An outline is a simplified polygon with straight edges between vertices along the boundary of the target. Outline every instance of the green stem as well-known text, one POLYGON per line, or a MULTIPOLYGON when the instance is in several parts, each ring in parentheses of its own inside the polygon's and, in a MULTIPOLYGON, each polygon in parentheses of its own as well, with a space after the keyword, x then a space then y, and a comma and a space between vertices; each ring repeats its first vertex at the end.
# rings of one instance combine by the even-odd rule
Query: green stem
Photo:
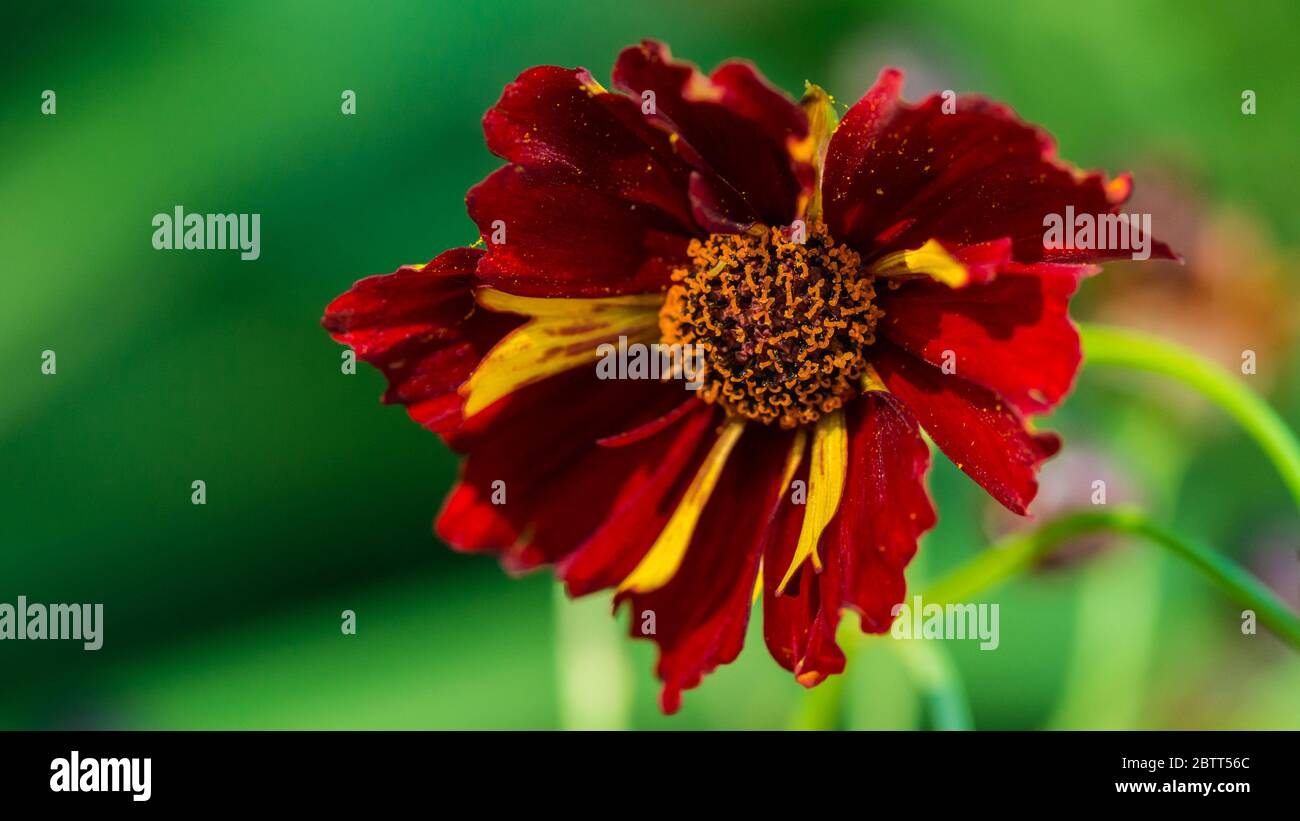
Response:
POLYGON ((916 686, 925 698, 933 728, 939 730, 972 730, 974 726, 964 687, 960 677, 950 656, 940 643, 921 640, 891 642, 916 686))
POLYGON ((608 604, 595 597, 578 600, 568 600, 562 585, 553 585, 557 682, 560 728, 571 730, 625 730, 629 724, 631 681, 627 660, 623 655, 623 641, 617 621, 610 618, 608 604))
MULTIPOLYGON (((1300 619, 1252 575, 1206 546, 1181 539, 1159 528, 1134 509, 1105 512, 1084 512, 1058 519, 1033 532, 1013 535, 992 547, 923 594, 923 599, 940 604, 967 600, 1000 583, 1075 536, 1109 530, 1140 537, 1163 548, 1197 568, 1236 602, 1255 612, 1260 622, 1300 651, 1300 619)), ((1181 381, 1224 409, 1254 439, 1275 466, 1300 508, 1300 444, 1278 414, 1263 400, 1225 370, 1171 344, 1143 334, 1113 327, 1084 325, 1080 330, 1087 364, 1114 365, 1159 374, 1181 381)), ((836 711, 824 704, 805 713, 805 724, 816 724, 836 711)), ((833 706, 839 697, 836 690, 824 700, 833 706)), ((851 654, 852 640, 844 647, 851 654)))
POLYGON ((922 594, 923 601, 940 604, 969 601, 984 591, 1001 583, 1074 537, 1101 531, 1113 531, 1136 536, 1163 548, 1187 562, 1221 588, 1230 599, 1255 612, 1259 622, 1300 651, 1300 617, 1290 611, 1275 594, 1251 574, 1206 546, 1180 538, 1156 526, 1135 509, 1118 509, 1113 511, 1081 512, 1058 519, 1034 531, 1012 535, 991 547, 922 594))
POLYGON ((1120 366, 1164 375, 1181 381, 1216 403, 1234 418, 1259 445, 1278 470, 1300 508, 1300 444, 1276 412, 1263 400, 1225 370, 1169 343, 1143 334, 1113 327, 1084 325, 1081 330, 1086 363, 1120 366))

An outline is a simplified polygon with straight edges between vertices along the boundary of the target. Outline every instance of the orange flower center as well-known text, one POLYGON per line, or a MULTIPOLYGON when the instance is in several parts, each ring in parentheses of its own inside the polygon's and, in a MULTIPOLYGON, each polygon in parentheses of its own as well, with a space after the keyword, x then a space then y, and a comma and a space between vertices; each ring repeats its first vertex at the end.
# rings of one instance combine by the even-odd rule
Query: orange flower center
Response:
POLYGON ((756 228, 744 235, 714 234, 704 241, 693 240, 687 250, 694 266, 676 270, 659 319, 664 343, 699 345, 704 353, 705 369, 699 395, 707 402, 718 402, 731 414, 786 428, 809 424, 843 405, 857 393, 866 365, 864 349, 873 342, 876 323, 884 313, 874 305, 873 279, 861 270, 859 255, 844 245, 836 244, 820 222, 808 226, 806 242, 793 241, 784 229, 756 228))

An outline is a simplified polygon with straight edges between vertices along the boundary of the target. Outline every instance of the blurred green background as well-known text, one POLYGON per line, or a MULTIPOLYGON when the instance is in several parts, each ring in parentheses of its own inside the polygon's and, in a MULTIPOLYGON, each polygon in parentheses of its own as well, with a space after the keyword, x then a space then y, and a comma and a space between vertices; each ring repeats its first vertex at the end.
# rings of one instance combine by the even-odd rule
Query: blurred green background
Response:
MULTIPOLYGON (((304 2, 4 4, 0 96, 0 375, 0 601, 104 602, 105 648, 91 654, 71 642, 0 643, 0 727, 229 728, 783 727, 807 696, 768 656, 755 632, 740 660, 688 694, 678 717, 657 714, 652 645, 622 640, 601 599, 558 610, 550 577, 508 578, 488 559, 455 555, 434 540, 430 525, 457 466, 438 440, 377 400, 383 380, 373 369, 340 374, 340 349, 317 325, 324 305, 354 281, 474 240, 462 195, 499 163, 483 147, 479 119, 517 72, 536 64, 584 65, 603 80, 620 47, 653 36, 707 69, 732 56, 748 58, 792 94, 809 78, 851 103, 889 62, 909 70, 907 97, 947 88, 996 96, 1057 135, 1063 156, 1082 166, 1135 171, 1139 202, 1155 213, 1155 229, 1188 257, 1187 267, 1119 265, 1086 284, 1075 315, 1152 327, 1232 366, 1242 348, 1260 351, 1256 381, 1294 428, 1300 421, 1300 368, 1292 326, 1300 214, 1295 205, 1299 6, 1288 2, 764 2, 513 2, 304 2), (151 217, 179 205, 193 212, 260 212, 262 258, 243 263, 236 253, 153 251, 151 217), (357 116, 341 116, 341 90, 357 91, 357 116), (342 610, 357 612, 358 635, 340 634, 342 610), (42 90, 57 91, 57 115, 41 116, 42 90), (58 375, 41 375, 40 354, 57 352, 58 375), (1257 92, 1258 114, 1241 114, 1242 90, 1257 92), (190 504, 193 480, 207 482, 207 505, 190 504)), ((1144 545, 1113 544, 995 591, 1002 609, 1000 650, 946 644, 977 728, 1300 727, 1300 661, 1270 635, 1241 636, 1238 611, 1200 577, 1144 545)), ((1049 486, 1066 506, 1102 467, 1115 491, 1248 565, 1297 607, 1300 579, 1296 514, 1267 461, 1214 409, 1155 379, 1089 371, 1051 423, 1068 441, 1049 486)), ((975 554, 1007 527, 977 488, 940 456, 931 480, 942 520, 908 573, 913 587, 975 554)), ((869 641, 842 686, 841 727, 929 727, 937 722, 896 655, 869 641)))

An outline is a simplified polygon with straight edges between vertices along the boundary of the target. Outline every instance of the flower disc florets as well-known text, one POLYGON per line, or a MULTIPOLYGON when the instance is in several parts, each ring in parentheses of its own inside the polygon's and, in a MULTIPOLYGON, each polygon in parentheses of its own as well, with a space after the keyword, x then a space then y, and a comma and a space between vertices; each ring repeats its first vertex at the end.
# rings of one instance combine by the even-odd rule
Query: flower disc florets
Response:
POLYGON ((857 393, 866 365, 863 351, 874 341, 875 325, 883 313, 875 306, 873 280, 863 272, 859 255, 846 246, 836 244, 821 223, 809 225, 805 242, 789 230, 758 227, 745 234, 713 234, 706 240, 693 240, 687 250, 694 266, 676 270, 659 320, 665 343, 696 344, 705 350, 705 375, 699 394, 704 401, 721 403, 728 413, 787 428, 809 424, 838 408, 857 393))

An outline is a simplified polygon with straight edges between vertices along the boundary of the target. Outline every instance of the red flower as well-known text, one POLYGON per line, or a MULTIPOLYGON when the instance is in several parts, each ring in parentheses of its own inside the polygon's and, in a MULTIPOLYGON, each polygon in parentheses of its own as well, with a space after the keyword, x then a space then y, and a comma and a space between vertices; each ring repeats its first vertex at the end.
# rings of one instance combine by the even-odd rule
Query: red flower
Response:
MULTIPOLYGON (((584 70, 543 66, 524 71, 483 119, 488 147, 508 163, 468 192, 468 209, 482 236, 482 249, 453 249, 431 261, 361 281, 326 308, 325 328, 388 376, 387 401, 405 404, 413 418, 467 455, 462 475, 436 523, 437 533, 457 550, 494 553, 513 571, 551 564, 575 597, 611 587, 633 606, 632 633, 640 636, 652 611, 664 710, 676 711, 682 691, 740 652, 753 600, 762 596, 766 644, 774 657, 809 687, 845 666, 834 635, 845 606, 859 612, 865 630, 883 633, 905 592, 904 569, 936 518, 923 481, 930 457, 919 430, 1004 506, 1023 514, 1036 493, 1035 468, 1060 447, 1055 435, 1031 432, 1024 418, 1055 406, 1071 387, 1081 352, 1066 306, 1080 279, 1115 252, 1044 246, 1047 214, 1115 214, 1130 192, 1129 179, 1081 173, 1056 160, 1051 139, 1001 105, 976 97, 902 102, 902 73, 889 69, 836 126, 831 100, 814 85, 796 105, 746 63, 730 61, 707 77, 649 41, 620 54, 609 93, 584 70), (691 344, 704 353, 702 386, 689 394, 676 379, 600 379, 596 369, 599 344, 626 342, 691 344)), ((1173 257, 1166 245, 1152 243, 1154 256, 1173 257)))

